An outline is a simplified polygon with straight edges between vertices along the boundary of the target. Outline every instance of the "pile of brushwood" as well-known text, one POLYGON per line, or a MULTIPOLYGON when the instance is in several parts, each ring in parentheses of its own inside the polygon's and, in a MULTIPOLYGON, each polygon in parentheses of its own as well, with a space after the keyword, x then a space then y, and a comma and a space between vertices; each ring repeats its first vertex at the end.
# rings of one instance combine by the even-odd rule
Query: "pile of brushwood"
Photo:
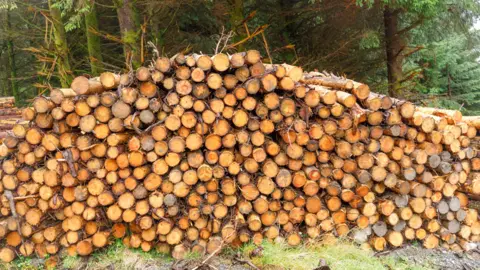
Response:
POLYGON ((69 255, 88 255, 119 237, 129 247, 170 253, 179 260, 189 251, 214 254, 226 245, 284 239, 292 246, 298 245, 306 238, 314 239, 326 234, 351 237, 363 246, 379 251, 415 240, 421 241, 426 248, 445 247, 456 250, 472 249, 480 239, 480 223, 477 211, 468 207, 470 197, 480 194, 480 161, 477 149, 469 145, 478 133, 474 121, 462 122, 462 114, 456 111, 417 107, 412 103, 371 92, 367 85, 327 73, 305 72, 299 67, 282 64, 263 64, 258 50, 228 55, 178 54, 171 58, 160 57, 151 65, 126 74, 103 73, 99 78, 77 77, 68 89, 51 89, 49 97, 39 96, 22 113, 29 124, 16 124, 0 146, 0 260, 10 263, 18 254, 44 257, 65 248, 69 255))

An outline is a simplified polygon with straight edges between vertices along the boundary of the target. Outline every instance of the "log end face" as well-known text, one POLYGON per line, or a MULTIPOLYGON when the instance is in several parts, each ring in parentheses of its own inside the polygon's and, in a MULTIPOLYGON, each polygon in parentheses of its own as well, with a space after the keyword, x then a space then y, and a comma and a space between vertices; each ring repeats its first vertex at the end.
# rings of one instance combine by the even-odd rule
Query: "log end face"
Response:
MULTIPOLYGON (((368 98, 370 94, 370 89, 368 85, 364 84, 360 84, 359 86, 354 89, 354 92, 358 99, 363 100, 364 100, 368 98)), ((349 89, 349 82, 351 82, 352 81, 348 81, 346 85, 347 89, 349 89)))
POLYGON ((89 88, 89 79, 84 76, 77 76, 72 82, 71 87, 77 94, 81 95, 87 93, 87 92, 89 88))

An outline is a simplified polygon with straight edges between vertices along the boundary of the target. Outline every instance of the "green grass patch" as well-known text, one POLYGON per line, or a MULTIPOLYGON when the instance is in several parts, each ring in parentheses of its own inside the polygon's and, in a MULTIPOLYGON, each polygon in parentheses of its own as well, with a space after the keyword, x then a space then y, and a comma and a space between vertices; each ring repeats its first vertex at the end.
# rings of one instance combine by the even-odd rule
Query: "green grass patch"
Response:
POLYGON ((148 252, 145 252, 140 249, 130 249, 124 246, 121 240, 117 240, 105 249, 100 250, 93 253, 87 263, 88 268, 93 269, 112 267, 115 269, 132 269, 136 264, 140 262, 143 264, 158 262, 167 263, 173 261, 172 257, 159 253, 154 249, 148 252))
MULTIPOLYGON (((308 245, 303 245, 296 247, 291 247, 284 243, 274 243, 266 242, 262 243, 262 248, 261 255, 251 257, 252 262, 259 267, 280 267, 284 269, 291 269, 306 270, 313 269, 319 266, 320 259, 323 259, 331 269, 348 270, 381 270, 385 269, 422 270, 427 269, 422 267, 413 265, 403 260, 390 257, 381 258, 375 257, 373 252, 369 251, 363 250, 351 243, 344 241, 339 241, 335 243, 308 245)), ((258 248, 252 244, 247 244, 240 250, 245 257, 250 257, 250 254, 258 248)))
MULTIPOLYGON (((381 270, 385 269, 406 270, 420 270, 431 269, 426 266, 419 266, 399 257, 390 256, 380 257, 375 257, 373 252, 364 250, 351 242, 343 240, 329 241, 325 240, 324 242, 306 244, 296 247, 291 247, 284 243, 263 242, 260 248, 253 244, 247 244, 238 249, 226 247, 219 257, 228 264, 232 264, 232 258, 238 253, 242 254, 244 258, 249 258, 254 264, 263 269, 280 269, 309 270, 318 267, 320 261, 324 260, 329 267, 334 270, 381 270)), ((145 252, 140 249, 130 249, 124 246, 121 240, 116 240, 107 247, 97 251, 87 258, 78 256, 59 256, 59 261, 56 268, 61 269, 139 269, 146 268, 153 265, 160 266, 169 269, 174 259, 168 255, 159 253, 154 249, 149 252, 145 252)), ((39 269, 44 261, 43 259, 20 257, 8 264, 0 264, 0 270, 15 269, 39 269)), ((201 261, 205 257, 198 253, 189 252, 183 260, 188 262, 201 261)))
POLYGON ((197 252, 190 252, 186 253, 186 254, 184 258, 186 260, 198 260, 202 258, 203 258, 202 254, 201 254, 197 252))
POLYGON ((31 257, 27 257, 21 256, 16 258, 16 259, 9 263, 1 263, 0 261, 0 270, 15 269, 34 270, 38 269, 39 265, 38 264, 38 260, 37 262, 31 257))
POLYGON ((69 256, 67 255, 61 259, 61 266, 66 269, 74 269, 78 268, 81 264, 82 260, 80 256, 69 256))
MULTIPOLYGON (((121 240, 116 240, 107 247, 96 251, 88 257, 59 255, 59 260, 56 269, 111 269, 123 269, 144 268, 140 266, 157 265, 166 265, 174 260, 168 255, 160 253, 153 249, 149 252, 145 252, 140 249, 130 249, 124 246, 121 240)), ((43 269, 43 264, 48 257, 44 259, 39 259, 34 256, 30 257, 26 257, 20 256, 10 263, 0 263, 0 270, 12 270, 10 269, 32 270, 43 269)), ((189 253, 188 255, 191 260, 201 258, 201 255, 197 253, 189 253)))

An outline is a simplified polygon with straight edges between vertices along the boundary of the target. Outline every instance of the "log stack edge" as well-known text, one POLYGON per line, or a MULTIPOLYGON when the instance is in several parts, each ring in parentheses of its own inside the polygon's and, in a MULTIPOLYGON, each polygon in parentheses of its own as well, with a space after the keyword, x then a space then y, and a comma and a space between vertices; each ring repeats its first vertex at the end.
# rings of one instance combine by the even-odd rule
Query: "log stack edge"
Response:
POLYGON ((480 195, 480 153, 473 144, 480 123, 474 118, 464 120, 460 112, 419 107, 409 102, 371 92, 367 85, 330 74, 315 72, 305 73, 299 66, 263 64, 257 50, 227 55, 178 54, 171 58, 160 57, 151 65, 126 74, 103 73, 97 78, 76 77, 70 88, 52 90, 49 97, 39 96, 33 102, 33 107, 23 110, 23 118, 30 122, 15 124, 0 146, 0 260, 10 262, 18 255, 44 257, 64 249, 71 255, 87 255, 119 238, 129 247, 169 253, 179 260, 189 251, 212 254, 225 245, 238 245, 251 241, 258 243, 283 239, 293 246, 326 234, 352 238, 364 247, 379 251, 415 240, 421 241, 426 248, 446 247, 455 250, 469 250, 480 241, 480 223, 477 210, 468 208, 470 198, 480 195))

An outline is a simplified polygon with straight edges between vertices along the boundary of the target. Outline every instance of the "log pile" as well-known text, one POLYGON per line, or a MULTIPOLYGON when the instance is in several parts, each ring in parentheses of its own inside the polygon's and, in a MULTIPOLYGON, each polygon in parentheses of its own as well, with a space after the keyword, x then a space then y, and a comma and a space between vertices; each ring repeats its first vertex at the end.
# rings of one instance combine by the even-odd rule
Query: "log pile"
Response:
POLYGON ((0 109, 16 108, 15 107, 15 97, 11 97, 11 96, 9 97, 0 97, 0 109))
POLYGON ((307 237, 314 239, 325 233, 351 237, 364 246, 378 251, 417 239, 427 248, 442 246, 457 250, 467 249, 480 240, 480 224, 477 211, 468 208, 469 194, 480 194, 480 158, 470 142, 478 133, 474 127, 462 122, 462 116, 456 112, 417 108, 411 103, 372 93, 367 85, 322 73, 303 73, 302 68, 286 65, 263 65, 258 50, 244 53, 208 55, 177 55, 172 58, 159 57, 152 66, 121 75, 105 72, 99 78, 76 77, 69 89, 53 89, 49 97, 38 96, 22 116, 31 123, 15 125, 0 147, 2 162, 0 193, 0 259, 8 263, 18 254, 44 257, 65 248, 70 255, 88 255, 119 237, 128 247, 172 253, 175 258, 181 258, 188 251, 215 253, 225 245, 283 238, 294 247, 307 237))
POLYGON ((0 140, 7 136, 7 131, 12 129, 12 128, 17 122, 21 120, 21 109, 15 107, 15 97, 0 97, 0 140))

